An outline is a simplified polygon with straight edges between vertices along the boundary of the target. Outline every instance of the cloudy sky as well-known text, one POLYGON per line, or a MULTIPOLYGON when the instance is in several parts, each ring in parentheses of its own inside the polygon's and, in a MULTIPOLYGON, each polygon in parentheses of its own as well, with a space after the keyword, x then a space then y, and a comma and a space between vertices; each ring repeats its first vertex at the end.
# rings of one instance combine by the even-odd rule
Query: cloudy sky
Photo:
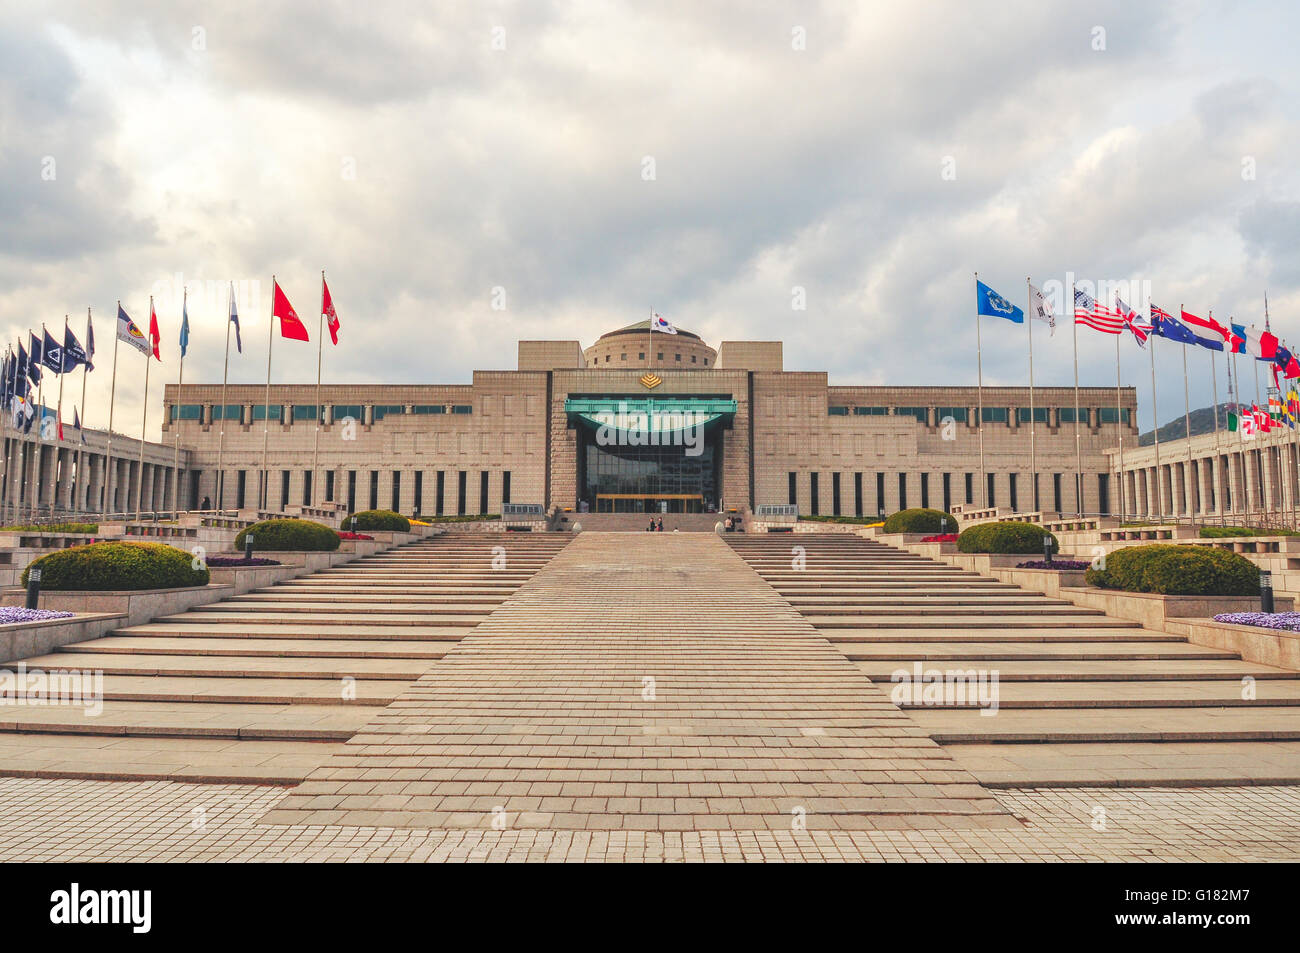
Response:
MULTIPOLYGON (((192 339, 185 380, 221 380, 227 282, 240 282, 246 351, 232 359, 232 382, 264 382, 271 274, 275 274, 316 337, 320 270, 326 270, 344 328, 339 348, 325 347, 327 381, 467 382, 472 369, 513 368, 518 338, 581 339, 659 312, 708 339, 784 339, 787 369, 828 370, 833 383, 973 384, 976 380, 973 271, 1020 304, 1027 278, 1057 291, 1070 282, 1140 282, 1133 298, 1262 324, 1265 291, 1276 331, 1300 344, 1300 130, 1293 40, 1300 16, 1288 2, 733 2, 307 3, 45 2, 0 7, 0 320, 9 338, 69 316, 80 334, 88 305, 97 319, 100 370, 90 376, 87 424, 106 426, 112 322, 116 300, 143 326, 154 293, 164 334, 163 365, 151 377, 151 434, 157 434, 159 380, 175 381, 181 284, 189 287, 192 339)), ((984 322, 985 383, 1025 383, 1025 328, 984 322)), ((1064 320, 1052 341, 1036 335, 1035 383, 1072 382, 1071 328, 1064 320)), ((123 350, 118 378, 118 428, 138 433, 144 359, 123 350)), ((1080 329, 1082 382, 1114 385, 1114 341, 1080 329)), ((1182 412, 1181 354, 1170 344, 1158 353, 1162 421, 1182 412)), ((315 342, 276 345, 275 381, 314 381, 315 342)), ((1138 385, 1145 430, 1150 418, 1148 357, 1125 341, 1124 378, 1138 385)), ((1194 403, 1209 404, 1208 352, 1192 354, 1194 403)))

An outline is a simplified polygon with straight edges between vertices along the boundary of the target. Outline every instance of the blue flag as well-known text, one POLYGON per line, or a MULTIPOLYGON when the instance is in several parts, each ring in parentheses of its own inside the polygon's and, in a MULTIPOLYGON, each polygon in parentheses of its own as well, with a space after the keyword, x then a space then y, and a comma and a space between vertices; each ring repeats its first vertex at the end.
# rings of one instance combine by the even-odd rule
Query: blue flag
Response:
POLYGON ((63 367, 65 372, 74 371, 79 365, 86 365, 89 369, 89 362, 85 351, 69 327, 65 326, 65 336, 63 346, 63 367))
POLYGON ((48 369, 57 374, 62 374, 64 370, 64 363, 63 348, 50 334, 47 329, 43 329, 42 362, 48 369))
POLYGON ((1150 308, 1152 327, 1152 333, 1180 343, 1196 345, 1200 343, 1198 338, 1188 327, 1165 311, 1152 304, 1150 308))
POLYGON ((30 356, 26 362, 26 372, 33 384, 39 385, 41 381, 40 365, 42 361, 42 344, 33 333, 29 331, 29 342, 30 356))
POLYGON ((981 281, 977 281, 977 314, 983 316, 992 316, 1006 319, 1016 323, 1024 323, 1024 312, 981 281))
POLYGON ((180 355, 182 359, 185 357, 190 333, 187 310, 187 302, 183 302, 183 313, 179 341, 180 355))
POLYGON ((230 301, 229 320, 234 325, 237 347, 237 351, 242 354, 242 343, 240 335, 240 328, 232 282, 230 286, 230 301))

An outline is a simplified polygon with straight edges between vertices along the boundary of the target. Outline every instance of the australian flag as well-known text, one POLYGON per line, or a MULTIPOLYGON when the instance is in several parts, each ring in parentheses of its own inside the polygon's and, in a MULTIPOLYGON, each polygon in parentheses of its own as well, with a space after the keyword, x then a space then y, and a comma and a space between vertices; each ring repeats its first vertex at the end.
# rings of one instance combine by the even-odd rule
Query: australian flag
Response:
POLYGON ((1150 312, 1152 327, 1152 333, 1180 343, 1197 345, 1199 341, 1196 335, 1184 324, 1159 307, 1151 303, 1150 312))

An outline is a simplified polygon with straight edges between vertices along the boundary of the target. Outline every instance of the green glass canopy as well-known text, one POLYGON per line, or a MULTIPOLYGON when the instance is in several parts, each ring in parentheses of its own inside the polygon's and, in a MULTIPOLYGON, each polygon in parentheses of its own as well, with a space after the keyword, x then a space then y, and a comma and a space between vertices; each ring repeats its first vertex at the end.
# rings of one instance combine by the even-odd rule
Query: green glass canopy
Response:
POLYGON ((677 397, 651 398, 610 397, 566 399, 565 409, 570 421, 580 422, 591 427, 633 432, 666 434, 694 428, 730 423, 737 410, 737 401, 728 399, 677 397))

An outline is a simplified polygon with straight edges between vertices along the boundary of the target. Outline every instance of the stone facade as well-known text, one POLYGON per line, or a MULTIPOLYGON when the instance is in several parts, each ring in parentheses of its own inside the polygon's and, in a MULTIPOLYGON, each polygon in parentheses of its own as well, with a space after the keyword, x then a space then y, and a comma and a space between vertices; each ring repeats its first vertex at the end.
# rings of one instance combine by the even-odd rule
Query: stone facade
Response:
MULTIPOLYGON (((650 335, 643 323, 609 333, 584 351, 576 341, 520 341, 517 371, 476 371, 469 385, 325 385, 319 391, 324 417, 319 432, 313 414, 318 392, 314 385, 272 385, 269 428, 263 418, 264 385, 229 385, 224 400, 232 410, 222 439, 221 384, 166 385, 164 444, 178 434, 199 479, 194 492, 217 503, 217 466, 225 471, 224 506, 255 506, 264 456, 271 475, 265 508, 331 499, 362 510, 372 505, 425 515, 499 513, 503 502, 578 506, 580 436, 565 401, 575 397, 643 398, 705 397, 735 400, 735 413, 720 432, 720 505, 742 509, 759 504, 796 502, 801 513, 875 516, 908 505, 991 504, 1011 509, 1076 511, 1075 471, 1083 471, 1083 511, 1118 511, 1106 450, 1118 444, 1117 414, 1135 419, 1135 391, 1110 388, 1080 388, 1083 423, 1075 434, 1073 388, 1035 388, 1036 423, 1031 441, 1027 388, 984 388, 984 427, 977 426, 979 397, 976 387, 867 387, 830 385, 826 373, 784 370, 781 342, 723 342, 716 351, 690 332, 650 335), (1040 485, 1037 505, 1031 490, 1031 442, 1040 485)), ((1124 442, 1136 443, 1136 430, 1125 422, 1124 442)))

